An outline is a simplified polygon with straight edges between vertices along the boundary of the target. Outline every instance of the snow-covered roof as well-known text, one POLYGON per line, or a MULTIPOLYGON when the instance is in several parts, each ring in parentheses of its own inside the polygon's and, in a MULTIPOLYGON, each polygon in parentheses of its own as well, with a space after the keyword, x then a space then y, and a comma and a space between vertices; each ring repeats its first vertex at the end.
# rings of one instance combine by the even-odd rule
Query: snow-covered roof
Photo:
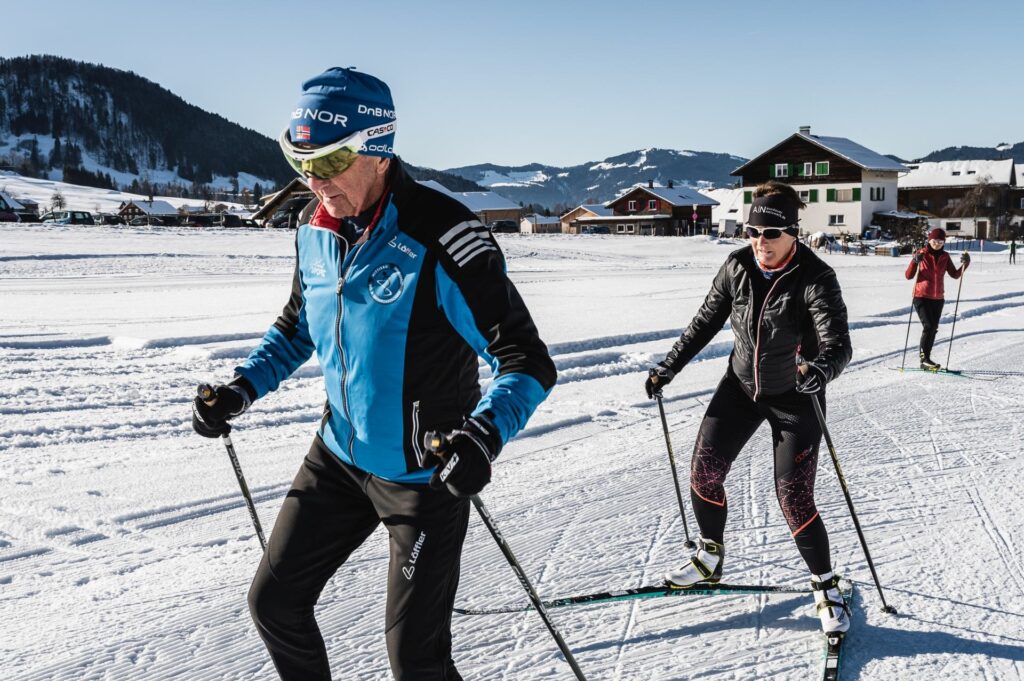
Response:
POLYGON ((773 151, 777 147, 795 137, 810 142, 847 160, 865 170, 886 171, 901 171, 906 169, 904 165, 857 143, 847 138, 815 135, 809 133, 797 132, 765 152, 748 161, 731 173, 738 176, 743 169, 773 151))
POLYGON ((136 200, 125 203, 125 207, 130 204, 134 205, 142 212, 147 215, 177 215, 177 209, 168 202, 161 200, 148 201, 144 200, 136 200))
POLYGON ((637 185, 618 198, 608 202, 604 205, 610 206, 618 201, 624 196, 636 189, 640 189, 661 199, 674 206, 697 205, 717 205, 717 201, 689 187, 683 186, 668 187, 637 185))
MULTIPOLYGON (((964 160, 914 163, 907 164, 909 171, 898 178, 898 188, 917 188, 967 186, 979 184, 983 179, 992 184, 1010 184, 1014 169, 1014 163, 1012 159, 998 161, 982 160, 964 160)), ((1017 178, 1018 185, 1021 179, 1017 178)))
POLYGON ((717 224, 722 219, 730 219, 742 221, 743 217, 743 190, 739 188, 720 188, 700 191, 705 195, 718 202, 718 205, 712 207, 712 222, 717 224))
POLYGON ((1024 164, 1015 164, 1015 178, 1017 187, 1024 187, 1024 164))
POLYGON ((612 209, 602 204, 582 204, 564 214, 562 217, 581 209, 585 210, 596 216, 608 216, 613 214, 612 209))
POLYGON ((448 189, 438 182, 433 180, 419 182, 423 185, 441 192, 458 200, 470 210, 474 212, 502 210, 519 210, 519 205, 491 191, 475 192, 455 192, 448 189))
POLYGON ((18 201, 13 198, 9 195, 3 192, 0 192, 0 196, 9 207, 13 210, 24 210, 25 207, 18 201))
POLYGON ((533 224, 543 225, 546 224, 560 224, 560 219, 556 216, 541 216, 534 214, 524 216, 524 220, 533 224))

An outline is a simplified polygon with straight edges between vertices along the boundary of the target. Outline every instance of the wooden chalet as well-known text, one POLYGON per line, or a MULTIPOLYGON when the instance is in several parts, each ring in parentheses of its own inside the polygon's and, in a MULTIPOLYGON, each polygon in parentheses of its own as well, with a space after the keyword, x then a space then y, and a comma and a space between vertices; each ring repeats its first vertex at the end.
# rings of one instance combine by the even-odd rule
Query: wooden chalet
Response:
POLYGON ((795 133, 736 169, 731 174, 742 178, 744 210, 742 222, 746 223, 754 189, 758 185, 772 179, 793 185, 807 206, 800 214, 800 229, 803 234, 822 232, 860 235, 872 223, 874 213, 896 210, 897 204, 897 182, 899 173, 906 170, 902 164, 845 138, 812 135, 810 127, 804 126, 795 133))

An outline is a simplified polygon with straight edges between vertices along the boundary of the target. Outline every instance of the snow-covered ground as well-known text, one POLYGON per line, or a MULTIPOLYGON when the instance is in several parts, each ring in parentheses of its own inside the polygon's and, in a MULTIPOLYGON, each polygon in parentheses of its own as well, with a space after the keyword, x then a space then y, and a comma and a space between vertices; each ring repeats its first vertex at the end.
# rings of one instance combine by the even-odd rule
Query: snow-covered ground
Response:
MULTIPOLYGON (((221 444, 192 434, 188 404, 200 380, 226 378, 279 312, 288 292, 293 250, 290 232, 2 226, 0 238, 0 678, 13 680, 150 679, 276 679, 246 610, 245 595, 260 550, 221 444)), ((971 379, 898 372, 911 293, 901 258, 832 255, 850 310, 856 357, 829 391, 829 422, 888 600, 902 611, 898 618, 883 614, 829 458, 823 450, 816 494, 839 569, 859 584, 843 679, 1024 679, 1024 378, 971 379)), ((652 583, 684 557, 683 534, 656 408, 643 394, 643 368, 662 355, 701 302, 714 273, 733 245, 694 238, 500 236, 512 274, 560 368, 560 382, 525 431, 504 450, 484 498, 544 598, 652 583)), ((589 679, 810 679, 818 661, 817 621, 806 596, 719 596, 654 600, 551 611, 589 679)), ((322 402, 322 376, 311 364, 240 419, 233 437, 265 527, 269 528, 312 437, 322 402)), ((726 573, 729 581, 801 585, 807 578, 774 496, 768 432, 760 430, 731 471, 726 573)), ((346 564, 324 591, 318 613, 337 679, 388 679, 383 630, 387 541, 379 531, 346 564)), ((1024 267, 1009 267, 1005 254, 986 253, 964 279, 952 366, 1024 372, 1024 267)), ((455 658, 466 679, 568 679, 571 674, 535 613, 454 618, 455 658)), ((732 340, 727 330, 665 391, 671 434, 684 471, 707 398, 723 371, 732 340)), ((477 517, 472 518, 457 604, 468 607, 526 601, 519 585, 477 517)), ((935 355, 944 362, 954 306, 949 302, 935 355)))

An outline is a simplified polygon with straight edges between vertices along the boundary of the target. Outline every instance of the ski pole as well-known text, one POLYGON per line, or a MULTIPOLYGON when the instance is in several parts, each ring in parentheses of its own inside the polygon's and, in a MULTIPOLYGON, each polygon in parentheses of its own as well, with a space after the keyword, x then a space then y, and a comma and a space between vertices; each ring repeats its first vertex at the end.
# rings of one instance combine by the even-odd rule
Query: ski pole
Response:
MULTIPOLYGON (((244 498, 258 538, 262 549, 266 551, 266 542, 262 527, 257 515, 256 509, 229 434, 221 434, 221 440, 224 445, 229 457, 244 498)), ((197 394, 207 405, 212 406, 216 401, 215 393, 213 387, 208 384, 202 384, 198 387, 197 394)))
POLYGON ((813 407, 825 440, 856 529, 862 547, 871 573, 882 602, 884 612, 895 615, 898 611, 892 606, 887 604, 861 527, 848 488, 847 484, 828 430, 824 414, 817 394, 812 394, 811 398, 813 407))
POLYGON ((909 344, 909 338, 914 308, 913 302, 915 296, 913 295, 916 291, 917 276, 915 276, 913 283, 911 304, 908 316, 907 330, 906 334, 905 345, 900 369, 901 373, 905 367, 905 362, 907 351, 909 344))
POLYGON ((684 546, 689 549, 695 549, 696 545, 690 538, 683 499, 681 493, 677 470, 665 412, 663 405, 662 395, 659 390, 655 394, 660 414, 661 421, 663 428, 677 500, 686 538, 684 546))
POLYGON ((959 278, 956 301, 949 345, 945 367, 948 371, 949 362, 951 353, 953 339, 955 334, 955 326, 957 318, 958 307, 963 281, 967 269, 963 269, 959 278))
MULTIPOLYGON (((587 680, 577 663, 570 649, 548 615, 546 607, 516 558, 504 537, 498 528, 479 495, 471 495, 470 499, 492 537, 498 545, 502 553, 526 592, 530 600, 579 681, 587 680)), ((442 449, 446 441, 446 436, 433 430, 425 436, 428 447, 428 451, 435 456, 438 451, 442 449)))

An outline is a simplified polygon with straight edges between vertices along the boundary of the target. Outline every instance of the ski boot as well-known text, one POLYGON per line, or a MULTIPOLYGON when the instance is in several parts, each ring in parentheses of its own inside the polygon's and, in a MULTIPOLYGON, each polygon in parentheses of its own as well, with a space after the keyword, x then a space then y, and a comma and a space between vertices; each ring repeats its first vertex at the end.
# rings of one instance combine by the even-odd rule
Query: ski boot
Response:
POLYGON ((665 574, 664 579, 667 586, 675 588, 687 588, 702 583, 717 583, 721 580, 724 555, 724 545, 699 536, 697 551, 689 562, 676 569, 665 574))
POLYGON ((920 368, 923 370, 937 372, 941 369, 941 365, 931 360, 923 351, 920 355, 920 368))
POLYGON ((821 622, 823 633, 845 633, 850 628, 850 615, 849 610, 838 588, 840 577, 830 572, 823 575, 812 575, 811 585, 815 601, 816 610, 821 622))

